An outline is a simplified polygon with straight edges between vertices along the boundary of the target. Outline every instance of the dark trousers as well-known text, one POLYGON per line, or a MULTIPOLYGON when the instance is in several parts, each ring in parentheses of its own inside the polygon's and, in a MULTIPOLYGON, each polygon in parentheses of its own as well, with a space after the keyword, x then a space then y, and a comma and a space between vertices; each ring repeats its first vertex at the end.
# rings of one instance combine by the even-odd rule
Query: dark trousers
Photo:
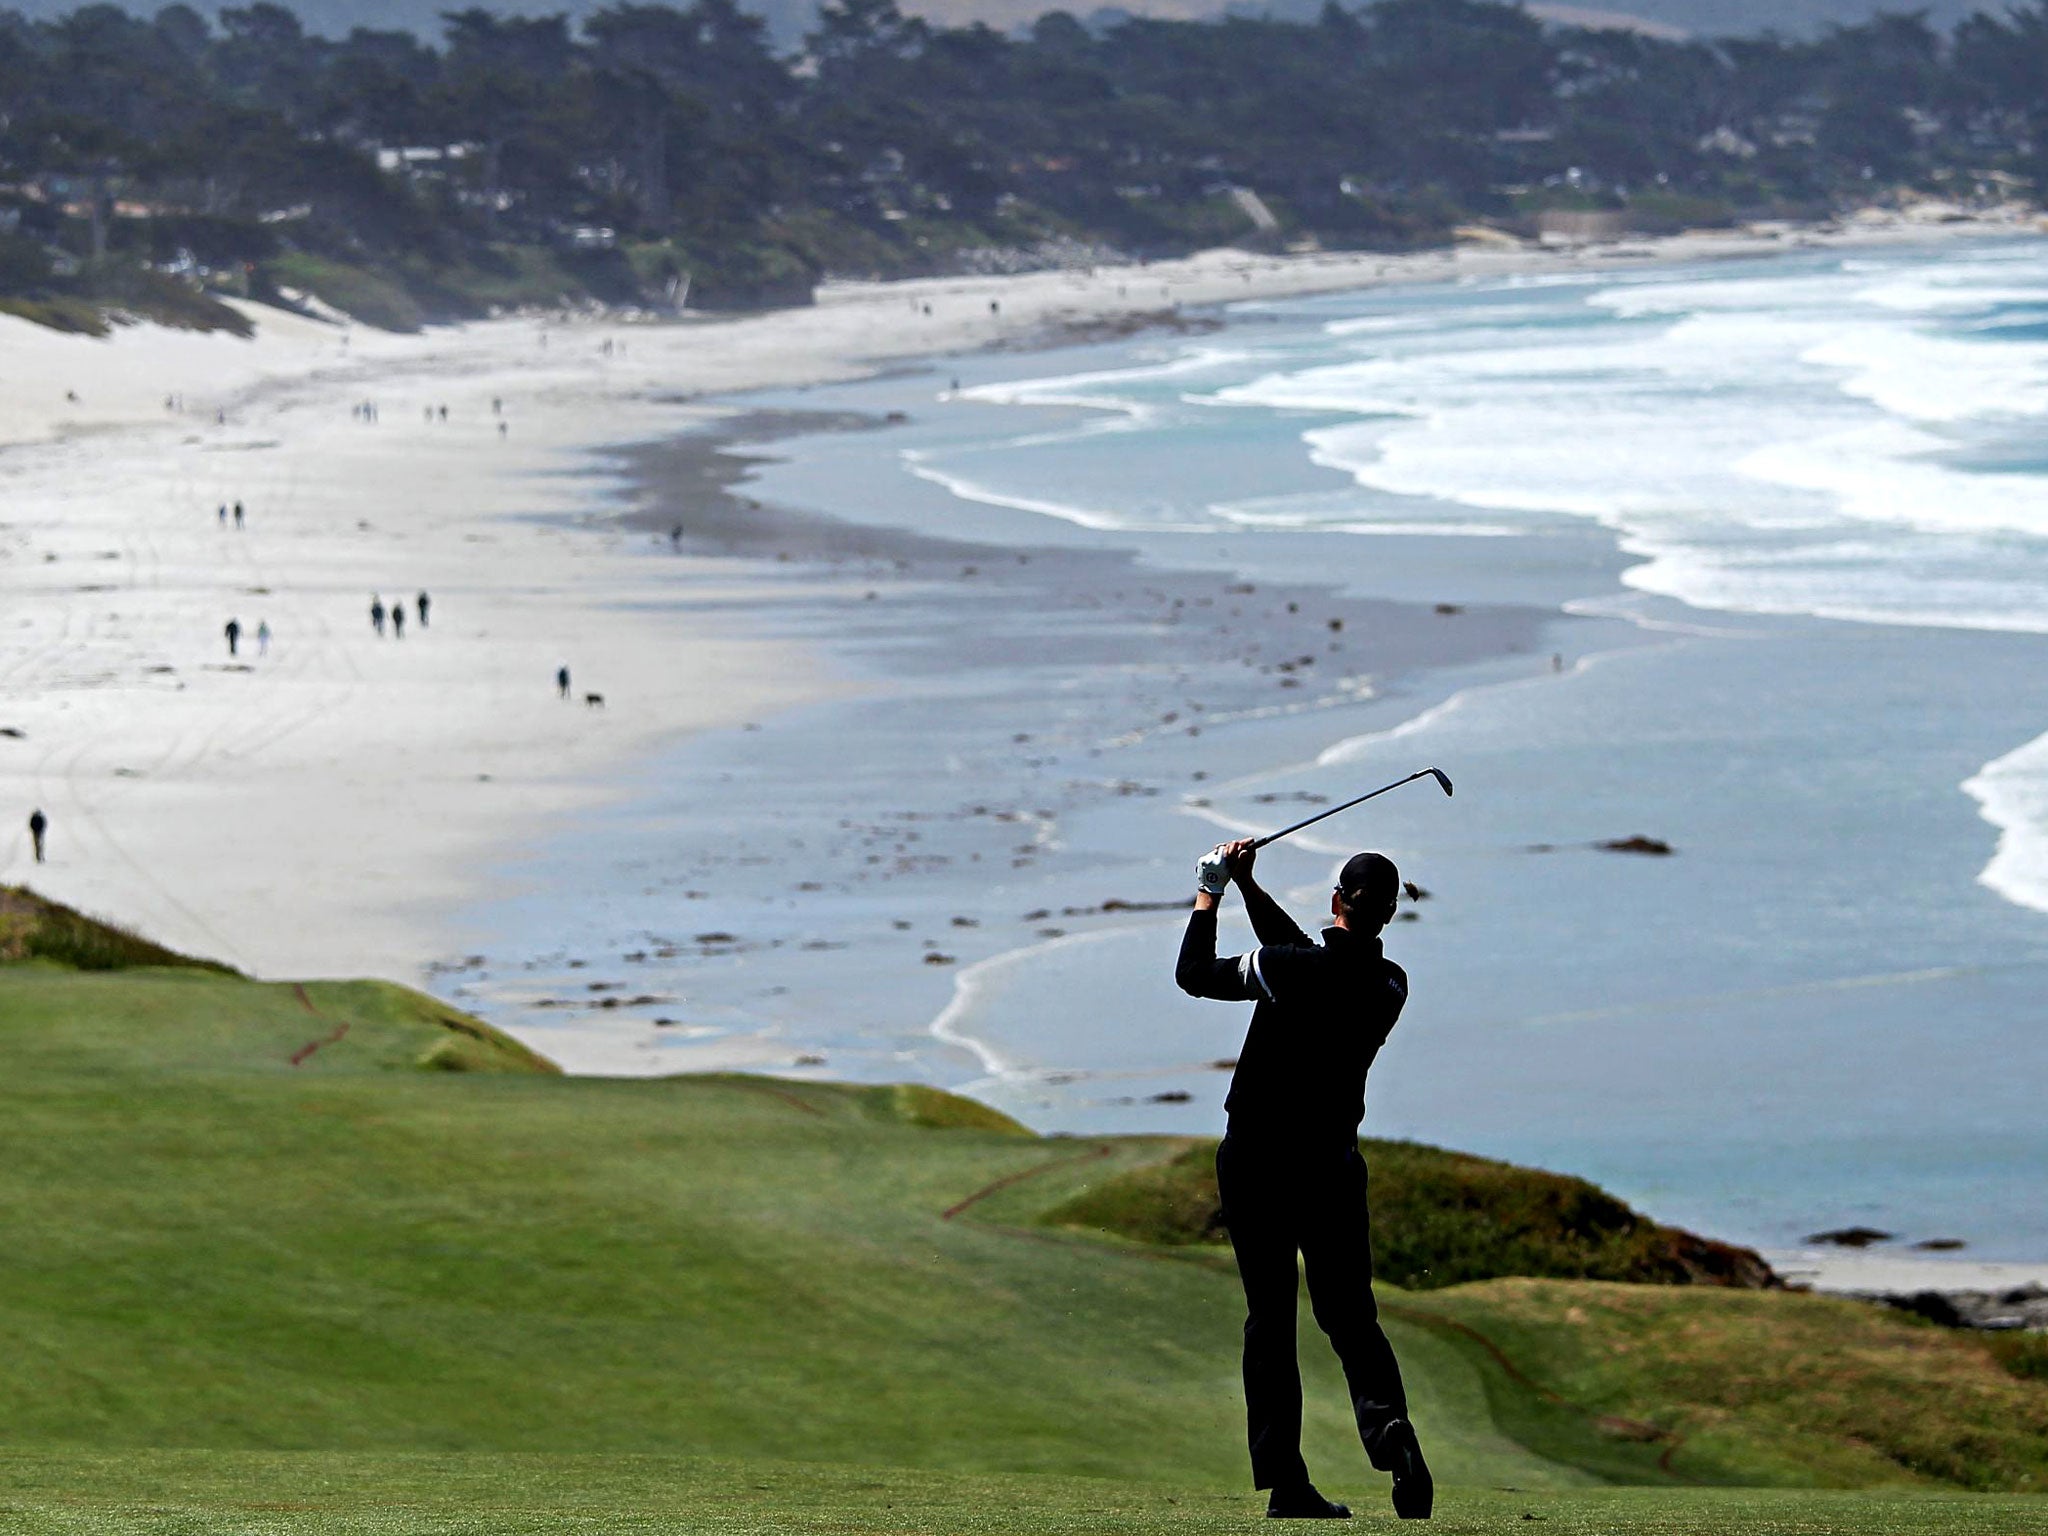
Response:
POLYGON ((1232 1134, 1219 1147, 1217 1167, 1222 1206, 1247 1301, 1243 1361, 1248 1437, 1255 1488, 1285 1487, 1308 1480, 1300 1449, 1302 1393, 1296 1350, 1297 1251, 1304 1261, 1312 1313, 1341 1361, 1362 1443, 1372 1464, 1385 1470, 1380 1444, 1387 1425, 1408 1415, 1398 1364, 1378 1320, 1373 1290, 1365 1164, 1354 1146, 1315 1150, 1266 1146, 1232 1134))

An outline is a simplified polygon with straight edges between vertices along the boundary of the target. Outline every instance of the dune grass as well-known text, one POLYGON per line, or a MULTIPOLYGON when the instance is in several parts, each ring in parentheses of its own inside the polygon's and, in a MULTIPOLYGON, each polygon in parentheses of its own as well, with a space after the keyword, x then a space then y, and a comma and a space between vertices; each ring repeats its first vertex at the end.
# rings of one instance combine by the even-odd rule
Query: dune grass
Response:
MULTIPOLYGON (((83 972, 39 959, 0 968, 0 1447, 0 1528, 40 1531, 1209 1530, 1257 1516, 1244 1482, 1236 1356, 1241 1303, 1226 1252, 1106 1240, 1042 1223, 1045 1211, 1187 1149, 1173 1138, 1040 1138, 978 1106, 926 1089, 853 1088, 731 1075, 647 1082, 572 1079, 433 999, 380 983, 264 984, 192 967, 83 972)), ((2048 1500, 1955 1495, 1958 1488, 2041 1487, 2048 1385, 2003 1367, 1982 1342, 1845 1302, 1714 1289, 1501 1281, 1382 1296, 1454 1529, 1496 1529, 1532 1515, 1568 1531, 2018 1530, 2048 1526, 2048 1500), (1779 1492, 1714 1492, 1710 1484, 1781 1484, 1779 1492)), ((1333 1491, 1381 1512, 1385 1486, 1359 1456, 1335 1367, 1305 1322, 1309 1459, 1333 1491)))
POLYGON ((0 885, 0 963, 30 959, 46 959, 81 970, 116 970, 139 966, 199 968, 234 975, 230 967, 181 955, 118 926, 85 915, 19 887, 0 885))

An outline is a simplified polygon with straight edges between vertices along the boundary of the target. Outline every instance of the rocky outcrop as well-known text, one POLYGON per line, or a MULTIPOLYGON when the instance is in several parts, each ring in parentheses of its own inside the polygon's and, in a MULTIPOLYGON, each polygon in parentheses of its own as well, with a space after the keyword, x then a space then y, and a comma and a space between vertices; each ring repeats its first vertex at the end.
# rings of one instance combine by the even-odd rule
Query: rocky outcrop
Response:
POLYGON ((1910 1294, 1866 1294, 1864 1298, 1917 1315, 1946 1327, 1991 1330, 2025 1330, 2048 1331, 2048 1287, 2032 1284, 2003 1292, 1927 1290, 1910 1294))
POLYGON ((1804 1240, 1809 1245, 1825 1245, 1861 1249, 1877 1243, 1890 1242, 1895 1234, 1865 1226, 1852 1226, 1809 1234, 1804 1240))

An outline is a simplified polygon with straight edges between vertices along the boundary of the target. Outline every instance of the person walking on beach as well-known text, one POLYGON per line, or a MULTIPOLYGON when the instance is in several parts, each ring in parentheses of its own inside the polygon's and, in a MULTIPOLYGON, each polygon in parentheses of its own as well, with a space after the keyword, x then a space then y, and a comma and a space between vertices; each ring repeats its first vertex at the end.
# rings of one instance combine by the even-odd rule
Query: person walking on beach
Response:
POLYGON ((238 620, 231 617, 227 622, 224 628, 224 633, 231 658, 238 654, 238 644, 241 632, 241 627, 238 620))
POLYGON ((221 503, 218 509, 218 520, 219 526, 225 528, 228 520, 228 507, 226 503, 221 503))
POLYGON ((33 847, 34 861, 39 864, 45 862, 45 840, 48 824, 48 819, 39 807, 32 811, 28 821, 33 847))
POLYGON ((374 631, 379 637, 383 636, 386 612, 380 596, 373 595, 373 599, 369 612, 374 631))
POLYGON ((393 604, 390 613, 394 639, 402 640, 404 632, 405 616, 406 610, 402 600, 393 604))
POLYGON ((234 525, 238 532, 243 530, 245 517, 244 504, 238 499, 233 505, 232 513, 234 525))
POLYGON ((1254 1486, 1270 1492, 1267 1515, 1282 1518, 1345 1518, 1350 1510, 1316 1491, 1300 1452, 1302 1393, 1295 1343, 1297 1252, 1304 1261, 1311 1308, 1342 1364, 1361 1440, 1373 1467, 1393 1473, 1392 1505, 1400 1518, 1428 1518, 1434 1486, 1410 1420, 1398 1363, 1379 1322, 1372 1287, 1366 1168, 1357 1146, 1367 1073, 1407 1001, 1406 973, 1383 955, 1380 932, 1393 917, 1401 886, 1395 865, 1379 853, 1358 853, 1342 867, 1320 943, 1310 939, 1252 878, 1257 847, 1249 840, 1220 845, 1199 863, 1199 887, 1174 974, 1179 987, 1195 997, 1256 1003, 1225 1104, 1228 1126, 1216 1158, 1222 1209, 1247 1301, 1242 1367, 1254 1486), (1238 886, 1260 948, 1223 960, 1216 955, 1217 909, 1230 882, 1238 886))
POLYGON ((267 657, 268 648, 271 638, 271 631, 266 620, 259 620, 256 637, 259 648, 259 657, 267 657))
POLYGON ((556 674, 559 698, 565 700, 570 697, 571 675, 567 664, 559 667, 556 674))
POLYGON ((430 598, 428 593, 423 590, 417 594, 416 602, 419 626, 422 630, 428 627, 429 618, 430 598))

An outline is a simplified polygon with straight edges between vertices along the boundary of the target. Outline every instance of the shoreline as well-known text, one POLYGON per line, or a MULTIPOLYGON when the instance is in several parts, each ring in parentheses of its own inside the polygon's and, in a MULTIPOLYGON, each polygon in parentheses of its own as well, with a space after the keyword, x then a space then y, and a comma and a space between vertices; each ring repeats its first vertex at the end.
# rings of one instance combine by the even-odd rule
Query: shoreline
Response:
POLYGON ((1266 744, 1229 744, 1233 727, 1256 722, 1312 755, 1356 708, 1400 709, 1409 678, 1535 651, 1558 615, 1514 605, 1475 608, 1451 626, 1426 603, 1366 599, 1302 581, 1235 581, 1228 566, 1161 559, 1116 537, 972 535, 850 520, 749 495, 748 478, 782 437, 887 429, 882 417, 756 407, 681 438, 616 451, 636 484, 621 522, 652 533, 681 526, 685 556, 731 559, 769 583, 749 620, 772 635, 816 636, 857 691, 846 704, 825 703, 679 743, 651 761, 640 802, 542 845, 511 867, 577 912, 620 912, 562 932, 544 910, 498 901, 464 942, 474 960, 442 977, 451 1000, 480 1010, 571 1070, 641 1074, 763 1066, 900 1079, 906 1037, 931 1038, 955 985, 1007 944, 1042 941, 1053 918, 1076 931, 1120 932, 1159 900, 1150 854, 1099 865, 1080 851, 1082 819, 1159 810, 1183 840, 1187 777, 1166 765, 1199 747, 1221 778, 1259 769, 1266 744), (833 1032, 832 995, 890 998, 894 1047, 880 1054, 833 1032), (663 931, 625 929, 644 906, 616 893, 644 879, 682 887, 663 931), (773 955, 777 984, 757 996, 745 971, 722 978, 726 963, 773 955), (638 853, 653 838, 688 877, 639 872, 638 853), (722 1032, 691 1025, 678 1000, 726 1020, 722 1032), (817 998, 812 1016, 784 996, 817 998), (730 783, 758 781, 738 802, 730 783))
MULTIPOLYGON (((1068 340, 1089 325, 1225 303, 1519 272, 1606 270, 1785 250, 1780 235, 1695 235, 1565 252, 1464 247, 1407 255, 1256 256, 1225 250, 1143 267, 826 286, 814 308, 681 323, 518 317, 403 338, 246 305, 259 330, 252 340, 133 326, 90 340, 0 316, 0 460, 17 492, 0 527, 0 575, 15 622, 5 676, 14 692, 0 740, 0 803, 37 802, 53 818, 50 865, 33 866, 19 825, 0 833, 4 876, 264 974, 381 972, 412 981, 445 953, 445 917, 476 893, 480 868, 571 807, 607 802, 625 770, 664 742, 763 710, 686 692, 649 661, 675 623, 676 571, 649 578, 604 524, 608 487, 595 483, 609 444, 655 441, 722 413, 720 396, 868 377, 892 363, 1068 340), (475 622, 458 668, 411 695, 344 638, 391 583, 451 594, 475 622), (606 695, 641 699, 630 725, 607 704, 602 736, 513 706, 566 648, 599 655, 606 695), (223 620, 272 622, 303 686, 271 697, 257 721, 221 685, 223 620), (251 534, 287 527, 289 545, 220 547, 207 513, 235 499, 251 502, 251 534), (318 887, 276 870, 269 849, 312 838, 318 887), (518 785, 494 808, 455 784, 518 785), (204 682, 204 695, 170 708, 161 695, 204 682), (380 407, 374 427, 349 419, 363 399, 380 407), (364 846, 378 848, 377 868, 350 875, 364 846), (452 689, 470 704, 457 720, 440 709, 452 689), (510 436, 493 442, 495 396, 510 436), (445 403, 453 423, 423 421, 445 403)), ((794 702, 837 687, 808 660, 733 643, 720 666, 794 702)), ((1793 242, 1887 246, 2013 228, 1984 223, 1796 234, 1793 242)), ((744 593, 709 593, 701 644, 714 645, 744 593)))

